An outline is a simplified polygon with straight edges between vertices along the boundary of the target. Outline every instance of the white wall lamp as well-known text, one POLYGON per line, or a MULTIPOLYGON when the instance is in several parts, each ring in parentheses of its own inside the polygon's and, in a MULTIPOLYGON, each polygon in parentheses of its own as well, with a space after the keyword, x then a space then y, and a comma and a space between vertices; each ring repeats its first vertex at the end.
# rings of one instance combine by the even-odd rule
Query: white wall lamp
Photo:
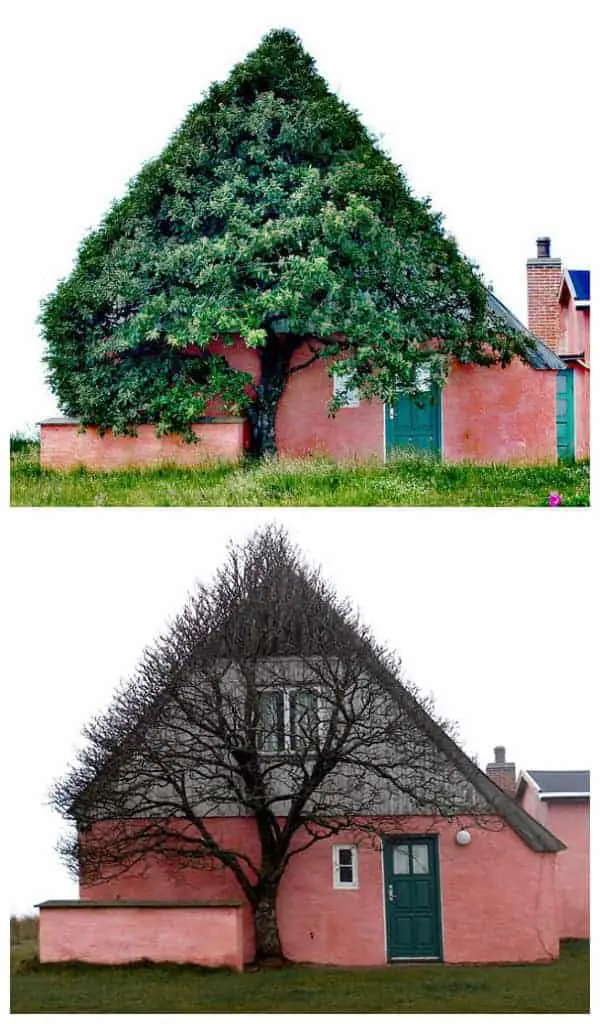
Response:
POLYGON ((467 829, 462 829, 457 832, 455 839, 456 843, 460 846, 466 846, 470 844, 472 839, 471 834, 467 829))

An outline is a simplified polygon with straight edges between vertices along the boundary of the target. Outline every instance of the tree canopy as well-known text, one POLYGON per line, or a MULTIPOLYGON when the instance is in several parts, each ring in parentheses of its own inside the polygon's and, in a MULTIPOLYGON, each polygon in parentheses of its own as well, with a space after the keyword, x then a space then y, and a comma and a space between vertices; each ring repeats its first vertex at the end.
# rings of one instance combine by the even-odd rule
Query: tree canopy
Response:
POLYGON ((65 413, 119 432, 149 421, 161 430, 187 431, 217 395, 226 411, 250 415, 257 452, 274 449, 274 413, 289 378, 293 353, 310 340, 308 361, 333 358, 363 396, 390 400, 399 390, 416 395, 418 365, 428 362, 434 384, 443 381, 449 354, 465 362, 508 362, 524 343, 491 313, 481 277, 443 230, 441 218, 411 192, 401 169, 385 154, 354 111, 332 93, 293 32, 273 30, 224 82, 212 85, 158 158, 146 164, 99 226, 82 242, 73 271, 44 302, 40 320, 47 345, 48 379, 65 413), (255 389, 248 374, 232 369, 223 356, 208 351, 212 340, 239 337, 258 351, 262 373, 255 389))

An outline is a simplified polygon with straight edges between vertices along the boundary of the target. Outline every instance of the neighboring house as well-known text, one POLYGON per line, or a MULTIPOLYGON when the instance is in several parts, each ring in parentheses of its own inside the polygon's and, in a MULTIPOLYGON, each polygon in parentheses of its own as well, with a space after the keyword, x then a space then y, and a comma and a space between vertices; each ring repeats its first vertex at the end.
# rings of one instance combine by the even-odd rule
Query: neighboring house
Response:
MULTIPOLYGON (((410 448, 437 454, 449 461, 540 461, 589 456, 589 330, 590 296, 588 271, 563 270, 560 260, 550 257, 550 239, 538 239, 538 256, 527 261, 529 330, 490 291, 489 305, 509 326, 524 333, 530 343, 527 363, 517 358, 506 368, 451 362, 447 381, 443 389, 431 389, 424 374, 420 401, 400 396, 394 405, 360 399, 355 392, 345 390, 343 380, 330 375, 330 367, 320 360, 291 376, 277 411, 276 437, 279 453, 298 457, 324 452, 336 458, 354 457, 387 459, 397 451, 410 448), (346 394, 346 404, 332 418, 328 406, 338 390, 346 394)), ((223 417, 215 402, 196 429, 202 441, 198 446, 183 445, 169 438, 155 438, 153 426, 139 427, 140 438, 99 436, 94 427, 81 434, 76 421, 50 420, 41 424, 41 457, 43 465, 65 467, 83 463, 105 469, 129 463, 166 460, 190 463, 199 458, 238 458, 250 442, 242 421, 223 417)), ((256 381, 259 375, 259 355, 237 338, 227 344, 217 341, 211 347, 236 368, 249 372, 256 381)), ((310 354, 308 347, 297 351, 292 366, 305 362, 310 354)))
POLYGON ((589 878, 590 872, 589 849, 590 771, 548 771, 528 770, 520 772, 516 787, 516 799, 520 805, 565 843, 566 850, 559 855, 557 863, 557 879, 560 903, 560 938, 589 938, 590 931, 589 914, 589 878))
MULTIPOLYGON (((255 783, 245 804, 238 788, 229 788, 226 749, 219 746, 217 721, 235 721, 236 750, 267 768, 263 781, 280 830, 292 801, 291 773, 313 766, 322 749, 310 736, 335 736, 359 707, 369 708, 360 735, 385 737, 357 760, 353 775, 348 753, 338 776, 327 776, 306 807, 346 807, 341 828, 290 858, 277 895, 278 920, 284 955, 293 961, 345 965, 376 965, 398 960, 440 960, 451 963, 528 962, 554 959, 560 950, 556 898, 556 856, 565 844, 477 767, 409 693, 391 669, 346 621, 340 627, 340 650, 350 651, 351 665, 332 650, 324 622, 332 607, 313 590, 310 614, 290 600, 268 575, 245 612, 242 606, 208 632, 207 648, 194 647, 188 662, 177 663, 176 689, 160 700, 157 731, 148 733, 152 705, 128 733, 125 760, 95 768, 72 812, 86 830, 80 833, 78 851, 125 823, 125 834, 166 813, 172 784, 159 781, 177 753, 176 732, 185 703, 193 712, 183 736, 186 750, 210 749, 215 765, 187 783, 198 802, 192 813, 222 846, 255 860, 260 841, 253 811, 255 783), (242 667, 235 646, 227 659, 216 661, 220 631, 226 638, 250 636, 254 653, 242 667), (388 767, 385 774, 369 776, 382 749, 388 767), (269 623, 269 645, 259 644, 263 620, 269 623), (133 807, 136 813, 119 820, 115 807, 133 807), (357 817, 370 826, 370 835, 357 829, 357 817), (330 707, 344 708, 341 719, 331 717, 330 707), (357 803, 366 788, 371 795, 366 805, 357 803), (302 722, 314 723, 315 733, 303 731, 302 722), (403 789, 393 789, 391 776, 401 779, 403 789), (212 704, 215 686, 225 697, 212 704), (319 652, 319 642, 327 646, 327 658, 319 652), (397 717, 398 732, 388 732, 397 717), (257 707, 258 727, 251 723, 257 707)), ((189 958, 180 941, 196 908, 221 906, 228 915, 241 900, 241 960, 250 961, 254 954, 252 918, 243 890, 231 870, 212 858, 184 859, 149 854, 127 870, 80 887, 81 901, 74 905, 42 905, 42 959, 107 959, 121 957, 189 958), (162 947, 157 954, 147 901, 154 901, 151 912, 161 913, 162 947), (178 909, 188 916, 186 925, 172 917, 178 909), (147 922, 144 947, 139 914, 147 922)), ((173 828, 185 827, 187 811, 173 828)), ((298 844, 311 833, 297 832, 298 844)))

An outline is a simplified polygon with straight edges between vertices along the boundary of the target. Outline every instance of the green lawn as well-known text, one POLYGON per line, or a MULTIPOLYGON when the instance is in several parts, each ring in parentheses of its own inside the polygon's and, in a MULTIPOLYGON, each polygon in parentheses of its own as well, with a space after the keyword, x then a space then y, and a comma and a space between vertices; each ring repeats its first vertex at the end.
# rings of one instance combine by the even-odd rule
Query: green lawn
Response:
POLYGON ((559 961, 549 964, 525 966, 457 967, 441 965, 401 966, 372 969, 342 969, 296 966, 250 971, 240 975, 224 971, 209 971, 187 966, 142 964, 122 967, 97 967, 75 964, 56 966, 21 960, 13 967, 11 1005, 12 1013, 115 1013, 323 1012, 468 1013, 587 1013, 589 1009, 589 954, 587 942, 564 943, 559 961))
POLYGON ((426 457, 406 456, 383 463, 335 463, 323 458, 303 459, 282 459, 258 463, 208 465, 191 468, 163 467, 112 472, 92 472, 82 469, 65 472, 40 469, 37 449, 14 453, 11 457, 11 504, 17 506, 449 506, 547 506, 550 492, 559 492, 562 505, 589 506, 589 462, 526 466, 447 464, 426 457))

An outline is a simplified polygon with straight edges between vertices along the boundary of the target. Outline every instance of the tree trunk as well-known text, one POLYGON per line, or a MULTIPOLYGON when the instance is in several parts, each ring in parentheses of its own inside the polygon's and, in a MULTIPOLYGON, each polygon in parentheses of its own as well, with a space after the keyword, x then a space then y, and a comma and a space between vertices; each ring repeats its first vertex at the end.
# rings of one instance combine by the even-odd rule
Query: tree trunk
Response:
POLYGON ((283 956, 278 927, 276 908, 277 886, 268 886, 261 891, 253 908, 256 950, 255 956, 257 961, 270 961, 283 962, 283 956))
POLYGON ((268 329, 266 344, 259 351, 261 371, 260 380, 256 388, 256 397, 250 410, 251 432, 251 449, 253 454, 259 457, 276 454, 275 423, 277 407, 286 385, 290 359, 289 346, 286 339, 281 339, 268 329))

